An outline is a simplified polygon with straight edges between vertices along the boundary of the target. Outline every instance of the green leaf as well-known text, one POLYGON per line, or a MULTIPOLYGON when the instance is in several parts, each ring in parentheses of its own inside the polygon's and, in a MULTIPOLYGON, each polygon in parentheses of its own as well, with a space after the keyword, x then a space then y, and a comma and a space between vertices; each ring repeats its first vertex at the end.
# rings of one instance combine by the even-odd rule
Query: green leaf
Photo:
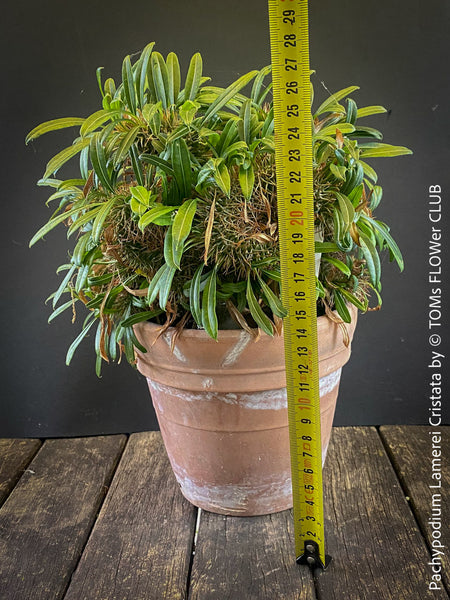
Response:
POLYGON ((116 201, 116 197, 114 196, 104 203, 104 204, 98 212, 93 223, 91 235, 92 239, 95 243, 99 243, 101 235, 103 231, 103 227, 105 220, 116 201))
POLYGON ((242 191, 244 195, 245 199, 249 200, 252 196, 255 178, 254 170, 251 164, 246 170, 242 164, 239 169, 239 180, 242 191))
POLYGON ((404 267, 404 261, 400 250, 397 244, 390 234, 385 224, 381 222, 369 217, 365 215, 361 215, 361 219, 371 225, 380 235, 385 241, 399 267, 400 271, 403 271, 404 267))
POLYGON ((266 333, 271 336, 274 334, 273 325, 271 321, 264 312, 257 300, 254 293, 250 278, 250 272, 247 280, 246 297, 247 301, 250 312, 257 325, 266 333))
POLYGON ((283 318, 287 316, 288 312, 284 307, 280 299, 273 291, 263 279, 258 275, 258 280, 262 290, 264 296, 269 306, 274 314, 279 317, 283 318))
POLYGON ((96 320, 91 320, 84 328, 74 341, 73 341, 68 350, 66 357, 66 364, 68 367, 70 363, 77 348, 81 342, 87 334, 96 320))
POLYGON ((330 166, 330 170, 336 178, 341 179, 339 180, 345 181, 346 176, 345 178, 347 168, 344 166, 340 166, 333 163, 331 163, 330 166))
POLYGON ((202 317, 200 299, 200 291, 201 278, 204 264, 200 264, 195 273, 192 279, 191 284, 189 290, 189 301, 191 313, 196 323, 200 327, 202 327, 202 317))
POLYGON ((367 306, 368 302, 364 303, 346 289, 340 287, 339 290, 342 295, 347 300, 353 304, 359 309, 364 312, 367 310, 367 306))
POLYGON ((316 241, 315 244, 315 253, 329 253, 338 252, 339 250, 338 246, 333 242, 322 242, 316 241))
POLYGON ((377 251, 374 245, 368 236, 359 231, 360 246, 363 252, 364 256, 372 283, 376 288, 379 285, 381 268, 380 261, 377 251))
POLYGON ((72 299, 62 305, 52 312, 48 319, 48 323, 49 323, 55 318, 70 307, 72 307, 75 301, 76 300, 72 300, 72 299))
POLYGON ((343 221, 345 225, 345 232, 349 230, 350 227, 354 220, 355 214, 355 210, 353 205, 347 196, 339 192, 335 192, 336 197, 338 201, 341 215, 342 215, 343 221))
POLYGON ((127 318, 120 323, 121 327, 125 328, 127 327, 131 327, 136 324, 141 322, 150 320, 156 316, 162 313, 162 310, 153 310, 151 311, 146 311, 135 314, 127 318))
POLYGON ((327 126, 320 130, 319 132, 321 136, 336 136, 336 130, 339 130, 343 134, 351 133, 355 131, 354 125, 347 123, 339 123, 327 126))
POLYGON ((344 263, 340 260, 332 257, 323 256, 322 261, 326 262, 331 264, 337 268, 345 275, 348 277, 352 276, 351 275, 351 271, 349 267, 344 263))
POLYGON ((144 49, 139 60, 139 69, 136 73, 136 78, 138 97, 138 104, 141 109, 145 106, 145 86, 147 78, 147 71, 150 57, 154 46, 154 42, 150 42, 144 49))
POLYGON ((387 112, 385 108, 381 106, 369 106, 358 109, 357 114, 357 119, 377 114, 385 113, 387 112))
POLYGON ((136 145, 133 145, 130 149, 130 156, 135 177, 138 184, 144 186, 144 179, 142 167, 138 154, 138 151, 136 145))
POLYGON ((167 268, 167 264, 163 264, 158 270, 149 283, 149 286, 147 294, 147 302, 150 307, 155 300, 158 295, 159 291, 160 283, 161 278, 167 268))
POLYGON ((224 193, 228 196, 230 195, 231 184, 230 175, 227 167, 222 159, 213 159, 214 163, 215 169, 213 173, 214 178, 217 184, 224 193))
POLYGON ((186 100, 181 106, 179 110, 180 116, 184 124, 188 126, 191 125, 199 108, 200 108, 200 104, 196 102, 190 100, 186 100))
POLYGON ((150 191, 141 185, 136 186, 129 187, 132 196, 130 203, 130 207, 134 213, 140 216, 144 214, 149 207, 150 203, 150 191))
MULTIPOLYGON (((186 240, 190 233, 197 206, 197 199, 190 199, 192 200, 185 201, 179 208, 173 220, 172 231, 173 257, 181 258, 181 254, 185 240, 186 240)), ((181 268, 179 262, 174 260, 175 264, 178 268, 181 268)))
POLYGON ((100 126, 112 119, 123 115, 123 111, 119 110, 99 110, 94 113, 85 119, 80 129, 80 135, 83 137, 92 132, 100 126))
POLYGON ((51 175, 55 173, 69 160, 77 154, 84 148, 88 146, 90 141, 89 139, 83 139, 66 148, 53 157, 47 164, 45 174, 44 172, 43 179, 45 180, 51 175))
POLYGON ((317 110, 314 115, 315 117, 327 112, 334 111, 335 109, 334 105, 338 103, 342 99, 360 88, 357 86, 351 86, 333 94, 322 103, 317 110))
POLYGON ((202 297, 202 325, 208 335, 214 339, 217 339, 218 331, 218 321, 216 311, 216 289, 217 285, 216 268, 214 268, 208 275, 202 297))
POLYGON ((29 244, 30 247, 60 223, 81 210, 80 206, 77 206, 49 220, 32 238, 29 244))
POLYGON ((85 120, 84 118, 68 117, 66 118, 61 118, 48 121, 41 124, 30 131, 26 137, 25 142, 27 144, 32 140, 37 138, 46 133, 57 130, 74 126, 79 126, 83 124, 85 120))
POLYGON ((168 79, 168 96, 169 104, 176 104, 180 90, 180 82, 181 80, 180 67, 177 55, 172 52, 168 54, 166 62, 167 63, 168 79))
POLYGON ((377 174, 373 168, 365 162, 361 160, 359 162, 363 169, 364 173, 365 176, 369 178, 375 183, 376 183, 378 178, 377 174))
POLYGON ((162 275, 160 279, 159 288, 159 303, 160 307, 164 312, 168 299, 171 289, 172 282, 176 271, 176 269, 165 264, 165 270, 162 275))
POLYGON ((72 222, 67 231, 67 237, 69 238, 73 233, 81 228, 94 219, 97 214, 102 207, 103 203, 98 203, 94 204, 89 204, 87 209, 83 214, 80 208, 78 212, 81 213, 74 219, 72 219, 72 222))
POLYGON ((266 95, 266 89, 262 89, 264 80, 267 75, 271 72, 272 66, 268 65, 259 71, 255 78, 250 96, 252 100, 256 105, 261 106, 262 103, 266 95))
POLYGON ((89 153, 90 151, 90 157, 94 171, 103 187, 110 192, 114 192, 114 188, 108 170, 106 156, 101 137, 101 133, 99 132, 93 135, 90 140, 89 153))
POLYGON ((236 95, 238 91, 244 87, 257 75, 258 71, 254 70, 242 76, 223 91, 209 107, 206 111, 203 120, 203 125, 214 115, 220 110, 236 95))
POLYGON ((142 231, 151 223, 155 223, 162 217, 174 211, 178 207, 174 206, 167 206, 157 203, 156 205, 140 217, 138 224, 139 229, 142 231))
POLYGON ((139 158, 143 161, 151 164, 157 167, 165 173, 171 177, 175 177, 175 173, 170 163, 167 161, 155 155, 149 154, 142 154, 139 158))
POLYGON ((349 312, 348 308, 343 297, 338 289, 334 289, 334 298, 336 309, 339 315, 345 323, 351 323, 351 316, 349 312))
POLYGON ((69 269, 57 290, 56 291, 53 296, 52 304, 54 309, 61 296, 65 292, 69 282, 73 276, 76 269, 76 265, 71 265, 70 269, 69 269))
POLYGON ((201 54, 197 53, 192 56, 186 78, 185 86, 184 91, 184 100, 195 100, 200 84, 202 73, 203 66, 201 54))
POLYGON ((241 119, 238 123, 238 129, 240 136, 241 140, 249 144, 250 142, 251 120, 251 100, 249 99, 242 104, 240 112, 240 119, 241 119))
POLYGON ((181 194, 182 198, 189 198, 192 191, 192 170, 190 152, 184 139, 180 138, 173 142, 171 154, 173 170, 177 184, 181 194))
POLYGON ((360 144, 359 146, 361 150, 361 157, 367 158, 372 157, 392 157, 404 155, 408 155, 412 154, 412 151, 406 147, 380 143, 370 143, 366 144, 360 144))
POLYGON ((138 125, 133 127, 123 136, 120 144, 114 155, 114 161, 116 165, 120 165, 124 162, 128 155, 128 153, 137 136, 140 131, 141 127, 138 125))
POLYGON ((167 109, 169 104, 168 97, 168 89, 169 85, 168 80, 168 72, 166 64, 162 55, 158 52, 153 52, 150 59, 151 69, 155 91, 157 101, 161 102, 163 109, 167 109))
POLYGON ((86 249, 89 242, 91 238, 91 232, 88 232, 80 237, 74 249, 71 262, 80 268, 83 264, 83 259, 86 253, 86 249))
POLYGON ((132 69, 131 64, 130 57, 129 55, 125 57, 122 66, 122 72, 123 88, 125 95, 125 99, 127 104, 130 111, 134 114, 136 113, 136 93, 132 69))

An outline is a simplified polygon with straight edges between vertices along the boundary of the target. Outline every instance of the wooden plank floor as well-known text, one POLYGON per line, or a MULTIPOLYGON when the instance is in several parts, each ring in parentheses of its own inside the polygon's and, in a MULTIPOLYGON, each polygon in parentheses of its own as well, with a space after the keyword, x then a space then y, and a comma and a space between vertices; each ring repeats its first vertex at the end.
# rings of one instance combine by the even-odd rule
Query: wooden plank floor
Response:
POLYGON ((450 427, 438 427, 439 437, 427 427, 387 426, 379 428, 335 428, 324 472, 327 552, 334 556, 328 571, 312 573, 307 567, 296 565, 293 554, 293 527, 291 511, 254 518, 227 517, 197 510, 180 495, 158 432, 118 436, 48 440, 0 440, 0 600, 295 600, 448 600, 450 537, 448 513, 450 473, 450 427))

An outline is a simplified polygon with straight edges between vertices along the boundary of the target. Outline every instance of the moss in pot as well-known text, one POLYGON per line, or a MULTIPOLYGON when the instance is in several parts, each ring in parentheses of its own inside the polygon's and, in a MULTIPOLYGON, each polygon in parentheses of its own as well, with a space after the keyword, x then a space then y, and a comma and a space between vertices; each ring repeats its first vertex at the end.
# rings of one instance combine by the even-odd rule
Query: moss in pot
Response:
MULTIPOLYGON (((201 54, 193 55, 183 85, 178 60, 173 52, 165 58, 149 44, 135 63, 125 57, 120 85, 97 72, 103 107, 87 118, 56 119, 38 126, 26 137, 28 142, 47 132, 71 126, 79 129, 72 145, 51 158, 40 184, 54 188, 48 201, 58 206, 49 221, 33 236, 32 245, 60 223, 65 224, 72 249, 59 271, 63 273, 61 285, 51 296, 54 310, 49 320, 81 303, 87 316, 67 355, 67 365, 82 338, 95 332, 96 372, 100 375, 102 361, 119 360, 123 355, 146 376, 171 463, 184 495, 199 507, 226 514, 245 515, 271 513, 291 506, 290 475, 282 326, 285 311, 281 303, 272 104, 270 100, 270 66, 244 75, 224 89, 213 85, 202 74, 201 54), (79 174, 74 179, 55 179, 57 171, 74 156, 79 156, 79 174)), ((371 292, 380 306, 380 253, 386 249, 402 270, 402 256, 386 225, 372 215, 383 195, 375 172, 365 159, 409 154, 409 149, 382 143, 380 131, 360 125, 360 119, 386 110, 378 105, 358 109, 351 96, 359 89, 353 85, 330 96, 312 112, 319 349, 323 454, 328 444, 342 365, 348 360, 358 310, 368 311, 371 292)))

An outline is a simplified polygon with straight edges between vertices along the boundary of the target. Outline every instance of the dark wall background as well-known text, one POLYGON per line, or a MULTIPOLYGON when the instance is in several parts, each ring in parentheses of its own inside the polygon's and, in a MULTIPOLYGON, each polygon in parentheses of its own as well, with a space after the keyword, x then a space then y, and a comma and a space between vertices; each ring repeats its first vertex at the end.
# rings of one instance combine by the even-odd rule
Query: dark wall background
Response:
MULTIPOLYGON (((266 0, 214 2, 207 0, 136 0, 125 5, 117 1, 83 0, 67 3, 51 0, 36 2, 19 0, 2 6, 3 31, 0 38, 2 67, 2 185, 1 288, 2 394, 0 404, 0 436, 51 436, 127 432, 157 428, 144 379, 125 364, 105 367, 100 381, 94 374, 95 357, 91 338, 83 342, 69 369, 65 365, 66 349, 81 327, 80 319, 74 326, 67 315, 47 326, 50 309, 43 301, 59 284, 55 269, 66 259, 65 231, 55 231, 30 251, 28 241, 51 214, 44 204, 48 190, 35 186, 48 159, 72 140, 65 132, 50 134, 25 148, 23 140, 27 132, 38 123, 51 118, 88 115, 99 107, 99 95, 95 78, 95 67, 103 65, 105 75, 118 76, 123 56, 140 50, 153 39, 162 53, 177 51, 186 70, 189 58, 196 50, 203 54, 205 70, 220 85, 251 69, 259 68, 270 62, 266 0)), ((389 222, 406 259, 406 272, 400 276, 396 266, 384 262, 384 310, 360 317, 351 361, 344 370, 335 424, 427 423, 429 403, 427 251, 430 227, 427 215, 427 191, 429 185, 440 184, 444 190, 442 226, 448 225, 447 195, 450 165, 448 100, 450 93, 448 72, 450 4, 445 0, 428 0, 425 7, 419 0, 326 0, 311 3, 311 67, 317 70, 316 93, 323 98, 327 93, 320 82, 332 92, 355 83, 362 87, 354 97, 359 105, 383 104, 390 112, 372 119, 385 133, 385 141, 412 147, 415 156, 373 160, 386 194, 377 216, 389 222)))

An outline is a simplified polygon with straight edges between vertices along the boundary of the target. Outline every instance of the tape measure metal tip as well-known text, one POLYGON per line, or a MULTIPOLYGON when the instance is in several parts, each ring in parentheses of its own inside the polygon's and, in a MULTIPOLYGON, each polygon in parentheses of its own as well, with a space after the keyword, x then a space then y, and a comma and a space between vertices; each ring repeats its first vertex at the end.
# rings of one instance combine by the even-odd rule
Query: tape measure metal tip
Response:
POLYGON ((326 570, 332 560, 331 556, 325 553, 325 563, 323 563, 320 557, 320 553, 318 544, 311 540, 306 540, 304 544, 304 553, 296 559, 297 564, 304 564, 309 566, 313 569, 317 568, 321 568, 322 570, 326 570))

